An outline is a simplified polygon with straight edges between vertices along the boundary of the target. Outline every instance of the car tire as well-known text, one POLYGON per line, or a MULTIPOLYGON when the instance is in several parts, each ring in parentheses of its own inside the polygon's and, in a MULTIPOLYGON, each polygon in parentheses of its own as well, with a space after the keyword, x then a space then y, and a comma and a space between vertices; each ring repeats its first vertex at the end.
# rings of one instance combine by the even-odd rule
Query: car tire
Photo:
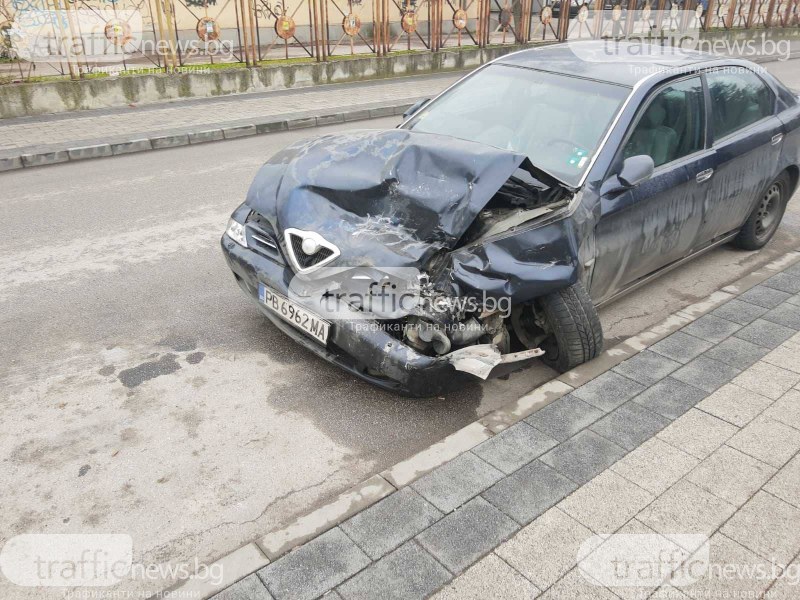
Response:
POLYGON ((603 347, 603 333, 598 315, 593 303, 585 289, 579 282, 573 285, 539 299, 539 306, 543 315, 549 334, 540 346, 545 353, 542 359, 545 363, 561 373, 567 371, 598 356, 603 347))
POLYGON ((736 247, 746 250, 757 250, 765 246, 773 236, 781 221, 787 205, 791 189, 791 182, 788 174, 784 172, 769 184, 759 199, 753 211, 732 243, 736 247))

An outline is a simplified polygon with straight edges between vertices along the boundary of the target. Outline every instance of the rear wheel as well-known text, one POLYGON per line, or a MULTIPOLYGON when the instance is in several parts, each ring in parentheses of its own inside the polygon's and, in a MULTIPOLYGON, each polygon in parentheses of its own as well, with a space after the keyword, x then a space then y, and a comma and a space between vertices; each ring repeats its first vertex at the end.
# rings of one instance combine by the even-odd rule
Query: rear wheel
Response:
POLYGON ((737 247, 747 250, 758 250, 767 244, 773 236, 779 226, 787 205, 790 187, 790 180, 788 174, 783 173, 770 184, 759 200, 754 210, 732 243, 737 247))

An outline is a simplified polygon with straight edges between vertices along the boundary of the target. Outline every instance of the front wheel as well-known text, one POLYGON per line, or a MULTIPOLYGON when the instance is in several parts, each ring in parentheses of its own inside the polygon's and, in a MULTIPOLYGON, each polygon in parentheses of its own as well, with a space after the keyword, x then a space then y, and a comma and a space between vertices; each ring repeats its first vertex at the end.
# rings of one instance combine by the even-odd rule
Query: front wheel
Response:
POLYGON ((580 282, 543 297, 537 301, 542 314, 547 335, 540 345, 545 353, 542 360, 557 371, 565 372, 598 356, 602 349, 603 343, 602 327, 594 305, 587 292, 580 282))
POLYGON ((754 210, 732 243, 736 247, 747 250, 758 250, 767 244, 775 233, 781 221, 787 205, 790 188, 790 180, 787 173, 783 173, 771 183, 759 200, 754 210))

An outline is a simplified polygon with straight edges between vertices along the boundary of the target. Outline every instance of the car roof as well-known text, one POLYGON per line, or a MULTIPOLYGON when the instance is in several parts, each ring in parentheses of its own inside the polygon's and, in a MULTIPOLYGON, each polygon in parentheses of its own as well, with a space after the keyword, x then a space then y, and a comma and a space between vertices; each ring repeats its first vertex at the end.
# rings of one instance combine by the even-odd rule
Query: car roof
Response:
POLYGON ((540 70, 585 78, 630 87, 655 73, 664 73, 665 76, 671 72, 692 67, 701 63, 717 62, 721 59, 711 54, 689 50, 675 50, 637 43, 596 40, 553 45, 528 49, 506 55, 493 61, 494 63, 540 70))

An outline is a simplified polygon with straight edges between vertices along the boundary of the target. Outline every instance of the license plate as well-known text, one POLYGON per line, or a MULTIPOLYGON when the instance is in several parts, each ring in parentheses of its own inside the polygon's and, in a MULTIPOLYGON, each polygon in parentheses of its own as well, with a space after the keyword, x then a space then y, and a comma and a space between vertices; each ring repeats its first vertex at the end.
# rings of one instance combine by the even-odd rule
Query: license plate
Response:
POLYGON ((331 324, 320 317, 272 290, 263 284, 259 284, 259 299, 267 308, 298 329, 304 332, 324 345, 327 341, 331 324))

